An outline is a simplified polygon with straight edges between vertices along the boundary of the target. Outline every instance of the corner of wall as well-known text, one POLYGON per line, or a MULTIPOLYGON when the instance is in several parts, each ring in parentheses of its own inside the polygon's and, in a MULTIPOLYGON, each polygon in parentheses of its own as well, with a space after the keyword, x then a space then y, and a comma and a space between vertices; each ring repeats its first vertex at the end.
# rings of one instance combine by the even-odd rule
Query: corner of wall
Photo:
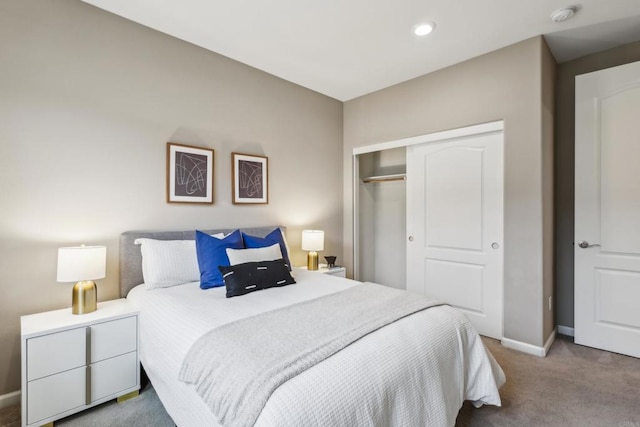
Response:
POLYGON ((545 357, 548 353, 556 337, 556 332, 555 327, 549 334, 544 342, 544 346, 537 346, 533 345, 523 342, 506 338, 501 339, 501 344, 505 347, 519 351, 524 353, 529 354, 540 357, 545 357))
POLYGON ((542 340, 555 330, 555 280, 554 231, 555 227, 554 206, 555 199, 554 194, 555 170, 554 165, 555 127, 555 96, 557 64, 544 38, 540 36, 541 46, 541 121, 542 163, 542 184, 543 254, 543 295, 542 302, 543 317, 542 340))

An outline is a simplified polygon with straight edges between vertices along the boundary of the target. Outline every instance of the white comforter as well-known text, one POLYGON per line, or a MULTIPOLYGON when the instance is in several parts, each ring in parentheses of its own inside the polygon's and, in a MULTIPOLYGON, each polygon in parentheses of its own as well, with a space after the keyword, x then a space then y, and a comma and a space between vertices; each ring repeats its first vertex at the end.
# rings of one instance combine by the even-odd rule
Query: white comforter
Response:
MULTIPOLYGON (((504 373, 485 349, 479 337, 464 315, 446 305, 416 313, 369 335, 292 379, 276 390, 262 412, 256 426, 388 426, 453 426, 462 401, 470 400, 478 404, 500 404, 498 389, 504 381, 504 373)), ((148 291, 142 286, 134 288, 127 297, 141 308, 140 343, 141 360, 165 407, 179 427, 218 425, 205 404, 190 386, 178 381, 178 373, 185 355, 195 341, 212 328, 231 321, 338 291, 358 283, 336 277, 296 270, 297 285, 275 288, 227 299, 224 287, 202 291, 195 283, 148 291)))

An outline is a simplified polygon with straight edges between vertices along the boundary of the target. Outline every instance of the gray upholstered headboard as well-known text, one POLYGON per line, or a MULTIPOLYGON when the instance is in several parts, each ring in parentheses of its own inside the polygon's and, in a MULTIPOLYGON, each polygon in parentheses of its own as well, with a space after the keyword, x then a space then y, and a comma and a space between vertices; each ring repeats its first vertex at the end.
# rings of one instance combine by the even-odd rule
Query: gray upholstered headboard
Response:
MULTIPOLYGON (((120 293, 121 297, 125 297, 132 288, 143 283, 142 266, 142 257, 139 244, 138 246, 133 242, 138 238, 147 238, 159 240, 195 240, 195 229, 185 231, 126 231, 120 235, 119 254, 120 286, 120 293)), ((282 226, 266 226, 264 227, 240 228, 241 231, 251 235, 263 237, 273 230, 274 228, 279 227, 284 233, 286 229, 282 226)), ((237 228, 229 229, 202 229, 201 231, 211 234, 223 232, 228 233, 233 231, 237 228)))

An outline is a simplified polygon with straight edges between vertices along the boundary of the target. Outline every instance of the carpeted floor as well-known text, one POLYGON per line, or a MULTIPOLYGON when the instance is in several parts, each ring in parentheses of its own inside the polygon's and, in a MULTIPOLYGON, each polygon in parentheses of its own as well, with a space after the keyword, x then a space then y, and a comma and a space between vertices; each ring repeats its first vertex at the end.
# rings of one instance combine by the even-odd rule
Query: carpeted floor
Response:
POLYGON ((594 349, 573 344, 572 338, 558 335, 546 358, 540 358, 503 347, 496 340, 482 339, 505 371, 508 380, 501 389, 502 407, 482 407, 478 409, 466 402, 461 410, 456 423, 456 427, 477 426, 513 426, 640 427, 640 359, 594 349))
MULTIPOLYGON (((457 427, 519 426, 640 427, 640 359, 620 355, 580 346, 573 344, 570 338, 558 336, 546 358, 539 358, 502 347, 499 342, 491 339, 483 340, 507 374, 507 382, 501 389, 503 407, 484 407, 477 409, 466 402, 461 410, 456 423, 457 427)), ((56 422, 55 426, 74 427, 141 426, 168 427, 174 425, 164 410, 151 386, 147 386, 139 396, 119 405, 113 401, 56 422)), ((0 409, 0 427, 20 427, 20 414, 19 405, 0 409)))
MULTIPOLYGON (((55 427, 174 427, 174 423, 164 409, 152 386, 148 384, 137 397, 130 399, 120 404, 113 400, 85 411, 73 415, 55 422, 55 427)), ((20 406, 16 405, 0 410, 0 427, 20 427, 20 406)))

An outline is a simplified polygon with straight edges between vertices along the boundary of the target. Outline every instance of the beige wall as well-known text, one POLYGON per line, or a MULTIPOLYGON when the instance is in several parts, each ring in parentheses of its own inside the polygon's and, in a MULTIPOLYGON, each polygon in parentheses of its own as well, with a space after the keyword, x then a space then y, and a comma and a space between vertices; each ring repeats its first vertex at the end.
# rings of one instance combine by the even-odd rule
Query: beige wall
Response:
POLYGON ((555 194, 555 209, 556 237, 555 241, 556 263, 555 277, 558 303, 557 312, 557 325, 574 327, 574 174, 575 96, 575 76, 640 60, 640 42, 630 44, 587 56, 558 65, 556 88, 555 167, 556 175, 555 194))
POLYGON ((543 337, 549 337, 556 328, 555 320, 554 287, 554 181, 554 125, 555 103, 555 85, 557 65, 547 45, 543 42, 542 51, 542 100, 541 104, 542 116, 542 188, 543 205, 542 209, 543 219, 543 296, 541 309, 543 313, 543 337), (551 297, 552 305, 548 303, 551 297))
POLYGON ((543 197, 543 188, 549 185, 543 174, 548 166, 549 132, 544 131, 543 122, 548 122, 549 105, 543 106, 543 96, 548 99, 548 92, 543 90, 543 84, 548 85, 548 79, 542 77, 552 71, 543 38, 537 37, 447 68, 347 102, 344 107, 344 224, 345 256, 348 265, 352 266, 352 151, 355 147, 503 119, 505 126, 505 217, 504 337, 541 347, 546 337, 543 323, 549 312, 544 310, 545 277, 551 278, 549 258, 543 256, 543 247, 550 244, 549 225, 545 221, 544 212, 550 212, 550 195, 543 197))
POLYGON ((335 254, 342 262, 342 103, 74 0, 60 1, 4 0, 0 3, 0 290, 0 395, 20 388, 19 315, 70 306, 71 284, 55 283, 57 247, 82 243, 108 245, 107 278, 98 282, 100 301, 118 297, 118 234, 131 229, 181 229, 285 224, 295 263, 304 265, 304 255, 299 249, 301 229, 311 227, 326 230, 326 250, 320 255, 335 254), (168 205, 165 201, 165 151, 168 140, 215 149, 215 206, 168 205), (230 194, 230 154, 232 150, 269 156, 270 197, 268 206, 232 206, 230 194))

